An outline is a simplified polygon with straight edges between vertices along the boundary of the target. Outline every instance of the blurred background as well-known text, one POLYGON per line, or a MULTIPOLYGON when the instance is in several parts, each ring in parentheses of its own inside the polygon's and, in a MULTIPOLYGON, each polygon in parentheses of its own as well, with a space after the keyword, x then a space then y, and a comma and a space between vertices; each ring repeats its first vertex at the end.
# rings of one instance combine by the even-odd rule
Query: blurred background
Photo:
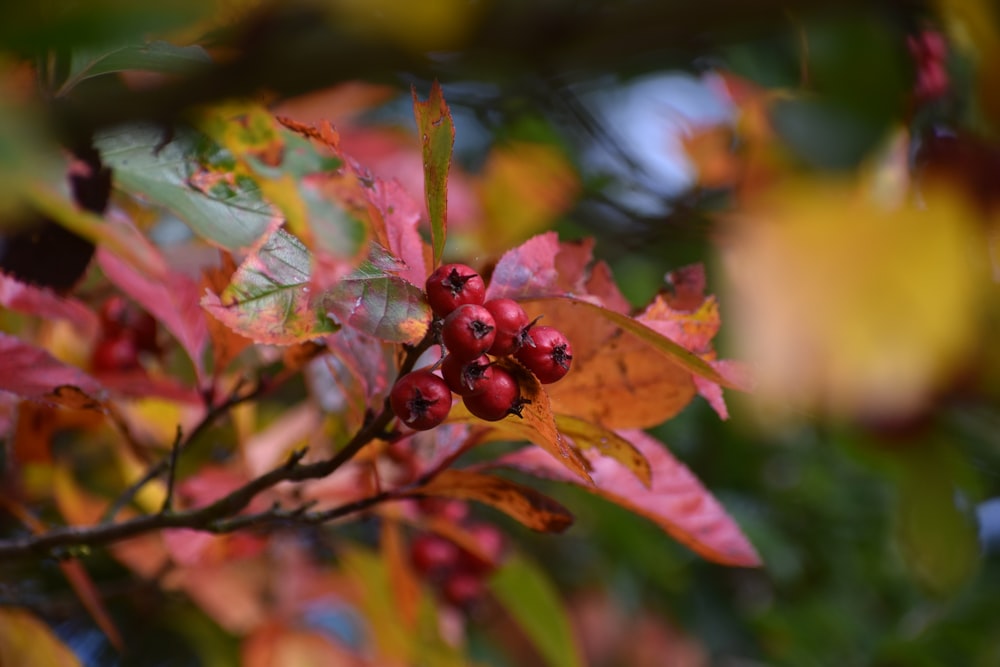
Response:
MULTIPOLYGON (((732 569, 704 562, 649 522, 587 494, 557 485, 544 489, 573 509, 578 523, 564 536, 535 535, 488 514, 553 577, 593 666, 991 666, 1000 664, 1000 363, 996 348, 1000 235, 1000 13, 990 0, 833 2, 829 1, 485 0, 258 2, 62 2, 0 6, 0 151, 0 207, 47 168, 34 158, 36 148, 57 141, 69 146, 124 121, 175 122, 192 107, 232 96, 250 96, 299 121, 333 120, 346 153, 421 197, 422 179, 410 88, 424 96, 436 77, 454 114, 457 140, 449 201, 449 256, 484 261, 540 232, 555 228, 563 239, 596 238, 595 255, 608 261, 623 292, 637 309, 668 285, 668 272, 693 263, 705 264, 708 292, 718 295, 723 319, 719 356, 750 363, 759 389, 748 396, 727 391, 728 420, 700 398, 654 432, 724 504, 759 551, 764 568, 732 569), (191 68, 140 73, 93 55, 155 42, 191 49, 191 68)), ((51 565, 5 570, 0 604, 29 608, 45 619, 85 665, 239 665, 240 641, 185 596, 138 584, 121 565, 102 556, 90 572, 135 650, 119 657, 51 565)), ((494 619, 471 616, 469 652, 480 665, 539 665, 494 619)), ((322 612, 313 625, 342 637, 352 634, 351 614, 322 612)), ((167 224, 158 239, 166 249, 187 239, 167 224)))

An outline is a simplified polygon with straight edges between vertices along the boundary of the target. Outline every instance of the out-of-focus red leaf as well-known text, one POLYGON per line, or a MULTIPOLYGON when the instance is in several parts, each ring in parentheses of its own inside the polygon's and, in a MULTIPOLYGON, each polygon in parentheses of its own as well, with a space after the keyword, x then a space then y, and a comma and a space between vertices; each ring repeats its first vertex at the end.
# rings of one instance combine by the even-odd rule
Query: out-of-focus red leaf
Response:
MULTIPOLYGON (((478 501, 502 511, 531 529, 542 532, 562 532, 573 523, 573 517, 562 505, 534 489, 497 476, 459 469, 447 469, 442 471, 429 482, 413 490, 412 495, 443 497, 478 501)), ((561 475, 571 479, 565 469, 560 467, 561 475)), ((553 468, 559 465, 552 461, 553 468)))
POLYGON ((141 370, 107 372, 101 373, 96 376, 103 386, 113 393, 136 398, 150 398, 154 397, 187 404, 201 404, 204 400, 198 390, 193 387, 182 384, 174 377, 163 375, 153 375, 141 370))
MULTIPOLYGON (((636 430, 620 432, 649 460, 652 471, 652 486, 646 489, 630 470, 592 450, 585 453, 593 465, 594 486, 584 488, 653 521, 680 542, 705 558, 722 564, 749 567, 759 566, 761 562, 757 552, 722 506, 690 471, 673 457, 662 444, 644 432, 636 430)), ((575 483, 579 482, 536 448, 527 448, 500 458, 499 463, 537 476, 575 483)))
POLYGON ((96 332, 98 324, 97 316, 81 302, 70 297, 63 297, 50 290, 26 284, 4 274, 0 274, 0 305, 11 310, 38 316, 47 319, 63 319, 69 321, 85 336, 91 336, 96 332))
POLYGON ((560 294, 564 291, 558 288, 559 274, 556 269, 555 262, 559 249, 558 235, 554 232, 547 232, 534 237, 517 247, 506 252, 497 263, 493 271, 486 293, 486 299, 504 298, 519 299, 560 294))
POLYGON ((59 640, 53 632, 42 622, 29 612, 13 608, 0 608, 0 664, 5 666, 30 665, 34 667, 81 667, 81 663, 69 648, 59 640))
POLYGON ((78 368, 60 362, 43 349, 36 347, 8 334, 0 333, 0 391, 7 391, 26 398, 43 399, 56 388, 63 385, 71 385, 90 395, 99 395, 102 391, 102 386, 93 378, 78 368))
POLYGON ((205 314, 199 303, 199 287, 195 281, 184 275, 170 273, 161 280, 151 280, 103 248, 97 250, 97 260, 102 270, 109 280, 146 310, 157 318, 178 341, 193 363, 200 380, 204 378, 204 350, 209 338, 205 314))
POLYGON ((425 103, 418 100, 416 89, 412 90, 413 106, 421 141, 424 172, 424 188, 427 206, 430 218, 433 255, 432 266, 437 267, 444 252, 447 230, 448 173, 450 169, 455 135, 455 131, 450 111, 444 99, 439 83, 435 81, 432 85, 428 99, 425 103))
POLYGON ((320 304, 321 299, 315 298, 310 287, 310 259, 308 251, 295 237, 279 230, 241 264, 222 294, 207 293, 200 303, 216 318, 239 333, 259 343, 276 344, 290 344, 312 339, 337 330, 320 304))
POLYGON ((344 325, 389 342, 414 343, 424 336, 433 317, 421 289, 400 277, 387 272, 380 264, 384 258, 384 253, 360 267, 324 295, 323 304, 344 325))

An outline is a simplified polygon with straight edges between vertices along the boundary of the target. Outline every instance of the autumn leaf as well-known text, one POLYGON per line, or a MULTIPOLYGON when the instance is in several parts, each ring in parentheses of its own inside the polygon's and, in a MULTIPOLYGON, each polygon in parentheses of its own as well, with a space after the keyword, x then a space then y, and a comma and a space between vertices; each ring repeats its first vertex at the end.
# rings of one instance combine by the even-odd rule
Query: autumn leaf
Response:
MULTIPOLYGON (((760 560, 755 550, 723 507, 688 469, 671 455, 664 445, 642 431, 635 430, 618 433, 636 447, 650 463, 653 483, 648 489, 626 468, 614 460, 603 456, 595 450, 585 452, 593 467, 594 486, 581 485, 589 491, 651 520, 680 542, 705 558, 722 564, 749 567, 760 566, 760 560)), ((497 463, 535 476, 580 484, 537 448, 526 448, 500 458, 497 463)))
POLYGON ((419 233, 418 226, 421 216, 419 205, 410 196, 397 181, 384 181, 375 178, 367 191, 369 201, 381 215, 382 225, 376 233, 376 239, 394 255, 402 261, 402 265, 396 270, 396 274, 417 287, 423 288, 428 274, 426 244, 419 233), (384 234, 384 240, 378 237, 384 234))
POLYGON ((334 332, 336 327, 326 314, 320 299, 314 298, 310 288, 309 255, 305 247, 293 236, 279 230, 240 265, 227 288, 217 295, 210 292, 204 296, 201 303, 213 316, 237 332, 259 343, 278 344, 292 344, 334 332))
POLYGON ((5 274, 0 273, 0 305, 11 310, 37 316, 46 319, 60 319, 68 321, 84 335, 94 335, 98 326, 98 318, 84 303, 71 297, 61 296, 51 290, 23 283, 5 274))
POLYGON ((440 262, 444 250, 447 232, 448 175, 451 164, 455 132, 450 110, 444 100, 440 86, 436 80, 432 86, 428 100, 424 102, 419 101, 415 88, 412 89, 413 106, 421 141, 424 175, 424 188, 427 207, 430 217, 433 254, 432 266, 436 267, 440 262))
POLYGON ((306 629, 273 621, 255 628, 242 644, 241 651, 242 656, 241 663, 244 667, 285 667, 291 665, 306 667, 320 667, 326 665, 335 665, 339 667, 364 667, 370 663, 357 656, 354 651, 336 644, 329 632, 306 629))
POLYGON ((97 248, 97 261, 108 280, 135 301, 144 309, 156 317, 171 334, 176 338, 191 360, 200 380, 204 380, 204 351, 209 339, 205 315, 199 303, 199 286, 187 276, 171 272, 162 280, 152 281, 103 248, 97 248))
POLYGON ((81 667, 81 663, 67 646, 61 642, 49 628, 32 614, 23 610, 12 608, 0 608, 0 665, 32 665, 36 667, 81 667))
POLYGON ((612 430, 604 428, 594 423, 567 415, 555 415, 555 420, 559 433, 571 439, 579 449, 595 449, 604 456, 613 459, 633 472, 638 480, 646 487, 650 487, 652 474, 649 462, 642 453, 630 442, 612 430))
MULTIPOLYGON (((224 249, 236 251, 252 248, 282 221, 273 206, 263 199, 258 184, 248 177, 236 179, 227 168, 232 166, 232 156, 202 134, 189 129, 180 128, 168 137, 162 127, 148 125, 127 125, 100 133, 94 141, 104 161, 114 172, 114 187, 143 200, 166 208, 187 224, 199 236, 224 249)), ((119 249, 112 247, 116 254, 123 255, 119 249)))
POLYGON ((491 506, 505 513, 531 529, 542 532, 562 532, 573 523, 573 516, 558 503, 534 489, 496 476, 461 469, 446 469, 437 474, 432 480, 418 487, 406 495, 442 497, 477 501, 491 506))
POLYGON ((520 417, 511 414, 499 421, 487 424, 471 414, 462 402, 456 401, 448 417, 449 422, 467 424, 471 426, 485 428, 493 432, 494 437, 504 437, 514 440, 526 440, 534 443, 550 454, 576 476, 589 483, 588 463, 560 434, 546 390, 530 372, 518 363, 509 359, 501 359, 496 362, 514 375, 521 389, 521 398, 528 401, 522 408, 520 417))
POLYGON ((43 349, 34 346, 8 334, 0 333, 0 390, 10 392, 26 398, 43 399, 59 387, 65 385, 73 386, 90 395, 100 395, 103 390, 101 385, 93 378, 78 368, 60 362, 43 349))
POLYGON ((387 256, 377 254, 326 293, 323 300, 325 307, 340 323, 389 342, 414 343, 424 336, 431 321, 432 316, 421 289, 385 269, 387 256))

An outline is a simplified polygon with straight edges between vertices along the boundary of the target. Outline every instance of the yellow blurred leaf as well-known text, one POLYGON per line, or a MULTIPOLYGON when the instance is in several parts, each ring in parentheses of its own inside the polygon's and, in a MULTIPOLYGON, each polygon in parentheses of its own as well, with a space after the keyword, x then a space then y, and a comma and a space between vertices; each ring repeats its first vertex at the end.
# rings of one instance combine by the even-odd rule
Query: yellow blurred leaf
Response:
POLYGON ((483 170, 480 192, 487 221, 481 233, 482 248, 498 254, 521 243, 551 225, 555 217, 565 212, 571 205, 579 190, 578 180, 571 164, 554 146, 524 142, 516 142, 491 150, 483 170))
POLYGON ((62 643, 48 627, 28 612, 11 608, 0 608, 0 665, 14 667, 18 666, 47 667, 80 667, 81 664, 74 654, 62 643))
POLYGON ((749 200, 734 222, 732 241, 727 252, 731 294, 722 300, 735 308, 734 332, 744 358, 755 365, 759 380, 758 396, 773 405, 840 415, 900 416, 920 407, 962 362, 976 336, 985 258, 975 255, 985 247, 963 202, 944 190, 924 192, 920 204, 911 202, 893 208, 871 199, 872 188, 837 182, 805 179, 777 186, 749 200))

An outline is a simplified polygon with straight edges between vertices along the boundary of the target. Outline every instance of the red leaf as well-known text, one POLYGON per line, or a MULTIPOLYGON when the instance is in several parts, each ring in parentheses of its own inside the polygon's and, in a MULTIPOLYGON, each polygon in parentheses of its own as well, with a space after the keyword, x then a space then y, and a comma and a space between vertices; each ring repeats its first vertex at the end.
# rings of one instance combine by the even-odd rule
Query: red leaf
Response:
POLYGON ((419 206, 397 181, 384 181, 376 179, 367 191, 370 203, 379 211, 383 219, 385 230, 385 244, 393 254, 403 262, 403 266, 396 271, 399 276, 414 285, 423 288, 428 272, 425 257, 426 244, 420 235, 418 229, 421 211, 419 206))
POLYGON ((72 298, 62 297, 50 290, 26 284, 4 274, 0 274, 0 305, 15 311, 26 313, 48 319, 64 319, 70 322, 88 337, 97 331, 98 317, 81 302, 72 298))
POLYGON ((555 262, 559 249, 558 235, 554 232, 548 232, 531 238, 521 245, 505 253, 495 266, 486 294, 486 299, 505 298, 520 299, 544 296, 550 296, 563 293, 557 286, 559 275, 556 269, 555 262))
MULTIPOLYGON (((652 486, 646 489, 631 471, 612 459, 603 457, 593 449, 585 452, 593 467, 594 486, 580 485, 597 494, 653 521, 680 542, 705 558, 726 565, 753 567, 762 565, 757 552, 722 506, 690 471, 670 454, 664 445, 641 430, 619 432, 647 458, 652 470, 652 486)), ((539 448, 531 447, 500 458, 499 463, 537 476, 578 484, 580 483, 539 448)))
POLYGON ((0 332, 0 390, 10 392, 26 398, 43 399, 56 388, 63 385, 72 385, 91 395, 99 394, 102 390, 101 384, 78 368, 66 364, 51 356, 47 351, 24 342, 17 338, 0 332))
POLYGON ((208 327, 200 304, 199 287, 195 281, 186 276, 174 273, 168 274, 163 281, 148 278, 105 249, 99 248, 97 254, 98 263, 109 280, 146 310, 157 318, 178 341, 194 364, 199 380, 204 378, 203 352, 208 341, 208 327))

